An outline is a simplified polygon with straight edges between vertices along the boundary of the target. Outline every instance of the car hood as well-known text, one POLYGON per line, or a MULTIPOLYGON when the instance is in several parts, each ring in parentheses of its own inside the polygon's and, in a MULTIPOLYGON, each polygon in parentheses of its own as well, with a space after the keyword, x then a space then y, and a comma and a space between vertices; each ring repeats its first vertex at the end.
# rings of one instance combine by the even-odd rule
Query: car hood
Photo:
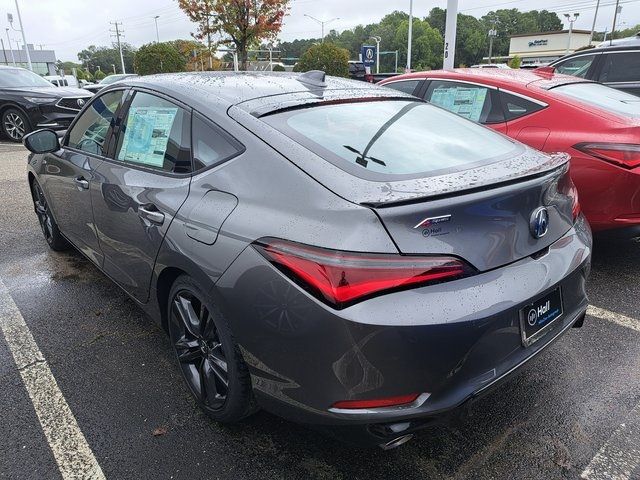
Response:
POLYGON ((86 90, 70 87, 56 87, 52 85, 51 87, 27 87, 5 88, 3 89, 19 95, 38 96, 46 97, 50 96, 57 97, 84 97, 91 96, 91 93, 86 90))

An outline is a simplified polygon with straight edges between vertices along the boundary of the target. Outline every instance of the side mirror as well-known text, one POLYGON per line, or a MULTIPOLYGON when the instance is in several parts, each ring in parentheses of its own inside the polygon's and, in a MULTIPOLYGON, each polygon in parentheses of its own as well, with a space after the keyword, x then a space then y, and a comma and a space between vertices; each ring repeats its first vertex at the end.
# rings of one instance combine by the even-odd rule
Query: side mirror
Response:
POLYGON ((48 129, 41 129, 28 134, 23 137, 23 144, 31 152, 38 154, 48 153, 58 151, 60 147, 58 136, 55 131, 48 129))

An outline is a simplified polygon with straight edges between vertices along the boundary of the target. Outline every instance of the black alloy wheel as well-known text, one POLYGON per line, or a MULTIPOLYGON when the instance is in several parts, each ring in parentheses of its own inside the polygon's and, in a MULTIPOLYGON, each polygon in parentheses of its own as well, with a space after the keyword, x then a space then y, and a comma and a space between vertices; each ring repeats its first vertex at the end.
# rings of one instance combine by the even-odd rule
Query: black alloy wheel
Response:
POLYGON ((31 189, 34 205, 35 212, 37 216, 44 236, 50 248, 56 251, 65 250, 70 246, 66 240, 61 234, 55 221, 51 213, 47 202, 43 192, 37 181, 33 180, 31 189))
POLYGON ((222 422, 233 422, 245 417, 254 410, 253 399, 248 371, 241 357, 224 319, 218 309, 204 300, 204 295, 190 277, 182 276, 175 282, 171 292, 168 315, 170 338, 184 379, 199 406, 211 417, 222 422))

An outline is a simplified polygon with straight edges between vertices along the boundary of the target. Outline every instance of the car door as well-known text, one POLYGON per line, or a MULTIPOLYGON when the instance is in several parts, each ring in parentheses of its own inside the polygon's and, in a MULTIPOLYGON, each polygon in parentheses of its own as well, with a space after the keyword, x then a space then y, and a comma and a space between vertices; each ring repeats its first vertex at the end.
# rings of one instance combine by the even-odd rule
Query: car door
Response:
POLYGON ((191 113, 189 108, 159 94, 140 90, 132 93, 132 97, 126 101, 121 123, 117 129, 117 139, 110 150, 110 157, 97 167, 95 178, 96 189, 92 189, 93 213, 100 243, 104 256, 103 271, 139 301, 144 302, 148 297, 151 275, 157 253, 165 235, 176 213, 188 195, 192 168, 190 132, 191 113))
POLYGON ((106 93, 95 98, 74 122, 63 140, 61 151, 45 155, 41 177, 42 185, 46 192, 56 220, 61 231, 79 250, 98 265, 102 265, 102 255, 93 219, 90 192, 96 169, 105 157, 107 148, 115 123, 116 114, 121 105, 125 92, 124 88, 106 93))
POLYGON ((604 56, 600 72, 599 81, 609 86, 635 95, 640 96, 640 49, 630 51, 608 52, 604 56))
POLYGON ((506 133, 506 126, 504 117, 497 94, 497 89, 494 87, 468 82, 443 79, 431 79, 424 93, 424 99, 433 104, 439 106, 470 120, 486 125, 502 133, 506 133))

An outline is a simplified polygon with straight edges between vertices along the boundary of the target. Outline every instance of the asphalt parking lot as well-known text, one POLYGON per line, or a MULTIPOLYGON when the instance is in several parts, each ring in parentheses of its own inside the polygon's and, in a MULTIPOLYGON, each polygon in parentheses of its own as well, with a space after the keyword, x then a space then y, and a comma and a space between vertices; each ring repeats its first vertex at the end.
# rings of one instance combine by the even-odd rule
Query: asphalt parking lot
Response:
POLYGON ((25 479, 86 478, 256 478, 367 479, 382 478, 423 479, 452 478, 457 479, 532 478, 640 479, 640 243, 629 241, 597 241, 589 290, 591 308, 583 328, 571 331, 528 364, 515 377, 475 403, 453 424, 425 430, 409 444, 391 451, 351 449, 307 429, 262 412, 236 426, 221 426, 209 420, 198 410, 184 387, 164 332, 138 310, 130 299, 77 252, 58 254, 48 249, 34 214, 26 180, 26 151, 20 146, 4 143, 0 145, 0 426, 0 478, 25 479), (72 458, 60 473, 59 458, 67 456, 72 458), (51 419, 52 412, 64 413, 51 419))

